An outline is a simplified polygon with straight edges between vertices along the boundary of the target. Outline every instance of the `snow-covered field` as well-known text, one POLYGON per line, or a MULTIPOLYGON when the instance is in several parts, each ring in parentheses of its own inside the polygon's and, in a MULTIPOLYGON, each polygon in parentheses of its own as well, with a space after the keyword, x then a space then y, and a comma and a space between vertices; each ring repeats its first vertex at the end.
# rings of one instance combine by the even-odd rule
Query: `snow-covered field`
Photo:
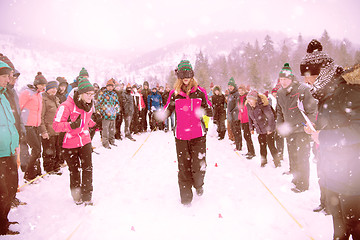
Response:
MULTIPOLYGON (((271 161, 271 155, 267 154, 269 163, 265 168, 260 168, 260 160, 257 136, 253 136, 257 156, 253 160, 248 160, 240 154, 247 152, 233 152, 234 147, 228 139, 218 141, 213 126, 210 124, 210 131, 207 137, 207 170, 205 178, 204 195, 200 197, 195 195, 191 207, 184 207, 180 202, 177 180, 177 162, 174 138, 171 132, 167 133, 160 131, 135 135, 136 143, 129 140, 116 141, 118 146, 109 150, 101 147, 100 136, 96 133, 93 144, 100 155, 93 154, 93 180, 94 190, 93 194, 94 206, 75 205, 72 200, 69 188, 69 171, 63 168, 63 176, 46 176, 37 183, 23 187, 17 197, 28 204, 12 210, 9 215, 10 221, 18 221, 20 225, 12 225, 11 229, 21 231, 19 236, 2 236, 1 239, 34 239, 38 240, 47 239, 188 239, 271 239, 275 240, 284 239, 300 240, 307 239, 332 239, 332 218, 321 213, 315 213, 311 210, 319 204, 319 190, 316 174, 316 165, 311 161, 311 179, 309 191, 296 194, 291 191, 291 176, 281 174, 288 169, 288 161, 286 156, 281 168, 276 169, 271 161)), ((20 171, 20 187, 23 183, 23 173, 20 171)))

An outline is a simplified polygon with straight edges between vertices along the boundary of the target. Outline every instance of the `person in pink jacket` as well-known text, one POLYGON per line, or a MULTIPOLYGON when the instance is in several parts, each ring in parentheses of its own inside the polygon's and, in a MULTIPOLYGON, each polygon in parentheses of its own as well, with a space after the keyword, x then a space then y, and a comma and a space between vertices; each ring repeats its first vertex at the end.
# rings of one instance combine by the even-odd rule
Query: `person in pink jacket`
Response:
MULTIPOLYGON (((251 159, 256 156, 255 155, 255 151, 252 140, 249 125, 248 111, 246 105, 247 91, 245 85, 240 85, 238 90, 239 94, 239 103, 238 101, 239 107, 239 112, 238 119, 240 120, 241 124, 241 128, 243 131, 245 141, 246 139, 247 148, 247 152, 245 155, 247 159, 251 159)), ((241 134, 241 129, 240 131, 240 136, 241 134)), ((242 137, 241 140, 240 142, 242 142, 242 137)))
POLYGON ((20 110, 22 111, 21 115, 26 129, 26 143, 30 146, 31 150, 31 154, 28 165, 25 172, 24 177, 25 181, 30 181, 36 177, 41 175, 40 159, 41 157, 41 134, 40 130, 42 107, 42 92, 44 92, 47 82, 47 81, 40 71, 38 72, 33 83, 33 85, 29 84, 27 89, 21 92, 19 99, 20 110))
POLYGON ((75 203, 78 205, 83 203, 86 205, 92 205, 92 193, 93 189, 92 180, 92 150, 91 139, 89 129, 95 125, 95 123, 91 118, 93 111, 93 98, 95 94, 94 88, 87 78, 81 78, 79 81, 78 87, 73 89, 70 93, 66 101, 60 105, 54 119, 53 127, 56 132, 64 132, 63 139, 60 137, 64 151, 63 156, 67 163, 70 174, 70 190, 75 203))
POLYGON ((188 60, 182 60, 175 71, 177 76, 177 81, 175 82, 174 89, 169 94, 168 101, 164 108, 166 113, 165 119, 175 111, 176 121, 176 126, 174 131, 178 162, 178 181, 181 199, 181 203, 185 205, 190 205, 192 201, 193 197, 192 187, 194 187, 198 196, 202 196, 203 192, 204 179, 206 168, 206 129, 203 117, 205 115, 211 117, 212 113, 205 89, 200 87, 194 78, 194 73, 191 65, 188 60))

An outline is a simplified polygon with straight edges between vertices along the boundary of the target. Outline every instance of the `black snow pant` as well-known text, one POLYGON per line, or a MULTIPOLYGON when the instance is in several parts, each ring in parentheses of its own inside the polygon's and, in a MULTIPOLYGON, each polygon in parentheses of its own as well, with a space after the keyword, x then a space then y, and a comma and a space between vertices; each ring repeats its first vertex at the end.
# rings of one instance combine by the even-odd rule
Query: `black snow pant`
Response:
POLYGON ((19 146, 20 144, 20 154, 21 170, 25 173, 30 160, 29 147, 25 138, 24 139, 20 139, 19 146))
POLYGON ((277 132, 275 132, 275 137, 274 135, 276 147, 279 153, 280 159, 283 159, 284 143, 284 138, 277 132))
POLYGON ((115 139, 121 139, 121 126, 124 119, 124 114, 121 112, 116 115, 115 126, 116 131, 115 134, 115 139))
POLYGON ((303 191, 308 190, 309 186, 309 182, 310 168, 309 164, 310 152, 311 149, 310 144, 310 138, 308 134, 304 133, 291 133, 287 138, 287 144, 289 156, 290 171, 293 175, 293 179, 292 181, 298 189, 303 191))
POLYGON ((31 180, 37 177, 37 176, 41 176, 41 168, 40 164, 41 152, 41 140, 40 131, 39 127, 26 126, 26 138, 27 142, 31 149, 31 152, 28 166, 27 167, 24 177, 27 180, 31 180))
POLYGON ((18 175, 16 157, 15 155, 5 157, 1 157, 0 160, 0 218, 0 235, 7 233, 9 223, 8 218, 8 214, 11 208, 11 204, 15 197, 17 192, 18 184, 18 175))
POLYGON ((61 162, 60 157, 60 153, 61 149, 59 145, 58 135, 54 135, 56 136, 50 136, 50 138, 48 139, 42 139, 43 153, 42 151, 43 160, 43 164, 44 170, 48 173, 54 171, 58 171, 60 168, 60 164, 61 162))
POLYGON ((81 200, 84 201, 90 201, 92 197, 93 186, 92 183, 93 174, 92 172, 93 168, 92 163, 92 146, 90 142, 82 147, 69 149, 64 149, 64 156, 68 166, 70 174, 70 189, 73 197, 75 201, 81 200))
POLYGON ((193 197, 192 186, 198 189, 202 187, 204 183, 204 178, 206 170, 206 136, 201 137, 189 140, 180 140, 175 138, 179 170, 178 175, 178 181, 180 193, 181 201, 182 204, 187 204, 191 202, 193 197))
POLYGON ((225 121, 225 117, 221 117, 221 115, 218 120, 215 121, 217 126, 218 137, 222 139, 224 138, 226 131, 225 121))
POLYGON ((246 123, 241 123, 241 127, 244 133, 244 139, 246 140, 247 148, 249 154, 255 155, 255 151, 252 140, 251 136, 250 127, 249 129, 249 124, 248 122, 246 123))
POLYGON ((360 240, 360 196, 349 196, 343 195, 326 189, 326 207, 331 213, 333 218, 333 222, 334 234, 333 239, 344 240, 348 240, 351 234, 353 240, 360 240))
POLYGON ((235 120, 237 121, 233 121, 230 123, 232 132, 234 136, 235 140, 236 150, 242 151, 242 141, 241 128, 241 124, 240 120, 235 120))
POLYGON ((280 160, 279 161, 278 151, 275 146, 274 137, 274 132, 270 134, 260 134, 258 135, 258 139, 260 146, 260 152, 262 164, 267 163, 267 145, 269 149, 273 158, 274 163, 276 167, 279 166, 280 160))

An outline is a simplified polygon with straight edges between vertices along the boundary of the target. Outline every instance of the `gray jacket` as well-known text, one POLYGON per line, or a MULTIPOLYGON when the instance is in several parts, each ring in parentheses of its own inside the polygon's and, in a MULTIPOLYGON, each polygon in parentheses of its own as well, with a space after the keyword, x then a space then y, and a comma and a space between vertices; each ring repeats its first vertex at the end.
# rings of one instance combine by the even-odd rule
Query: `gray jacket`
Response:
MULTIPOLYGON (((297 133, 304 132, 304 125, 306 122, 299 109, 297 105, 298 103, 298 99, 303 102, 305 113, 312 123, 315 123, 316 119, 317 111, 317 101, 313 97, 310 92, 310 88, 306 85, 298 82, 294 80, 289 87, 285 89, 283 88, 280 89, 277 94, 277 104, 276 108, 277 120, 277 128, 279 129, 286 122, 290 128, 286 135, 293 133, 297 133)), ((282 132, 281 130, 278 132, 282 132)))

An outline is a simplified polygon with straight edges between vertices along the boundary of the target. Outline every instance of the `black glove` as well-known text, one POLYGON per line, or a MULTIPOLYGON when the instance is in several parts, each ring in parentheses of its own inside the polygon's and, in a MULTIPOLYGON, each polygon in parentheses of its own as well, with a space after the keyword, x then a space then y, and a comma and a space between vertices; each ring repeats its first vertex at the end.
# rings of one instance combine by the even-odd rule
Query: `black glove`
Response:
POLYGON ((70 127, 73 129, 79 128, 81 124, 81 114, 79 114, 77 119, 73 122, 70 123, 70 127))

